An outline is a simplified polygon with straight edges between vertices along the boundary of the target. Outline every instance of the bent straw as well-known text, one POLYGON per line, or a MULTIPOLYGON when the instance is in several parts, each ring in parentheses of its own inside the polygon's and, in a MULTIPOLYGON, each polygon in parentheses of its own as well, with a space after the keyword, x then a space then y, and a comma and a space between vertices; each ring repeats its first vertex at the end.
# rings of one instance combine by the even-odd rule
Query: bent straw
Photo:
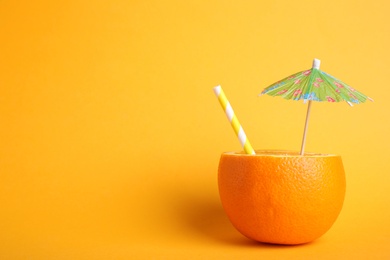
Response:
POLYGON ((214 92, 218 98, 218 99, 234 130, 244 150, 247 154, 255 154, 255 152, 246 136, 246 135, 233 110, 224 92, 221 87, 222 86, 217 86, 213 88, 214 92))

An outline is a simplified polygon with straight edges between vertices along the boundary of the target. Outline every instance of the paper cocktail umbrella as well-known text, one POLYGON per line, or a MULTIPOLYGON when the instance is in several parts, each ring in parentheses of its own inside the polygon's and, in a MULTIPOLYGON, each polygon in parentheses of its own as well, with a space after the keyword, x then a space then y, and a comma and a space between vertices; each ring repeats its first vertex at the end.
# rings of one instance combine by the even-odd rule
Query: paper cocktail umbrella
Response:
POLYGON ((364 103, 367 99, 373 101, 372 99, 351 87, 340 80, 320 70, 320 60, 314 58, 312 69, 301 71, 285 78, 271 85, 263 90, 260 95, 266 94, 273 96, 280 96, 287 99, 308 101, 308 106, 302 142, 300 154, 303 155, 305 146, 308 123, 312 101, 317 101, 336 102, 345 101, 350 105, 364 103))

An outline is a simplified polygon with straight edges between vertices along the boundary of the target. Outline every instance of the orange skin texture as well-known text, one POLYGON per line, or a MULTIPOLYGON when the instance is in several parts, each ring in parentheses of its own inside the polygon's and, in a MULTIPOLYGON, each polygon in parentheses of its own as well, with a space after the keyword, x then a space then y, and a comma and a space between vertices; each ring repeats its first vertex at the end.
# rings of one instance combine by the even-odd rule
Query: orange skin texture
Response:
POLYGON ((220 197, 223 207, 230 220, 237 230, 250 239, 266 243, 295 245, 311 242, 328 231, 338 217, 343 205, 346 187, 345 175, 341 157, 336 155, 322 155, 306 154, 302 156, 286 151, 256 151, 256 155, 248 155, 241 153, 225 153, 221 155, 218 173, 218 181, 220 197), (282 153, 290 155, 283 157, 282 153), (280 154, 274 157, 270 154, 280 154))

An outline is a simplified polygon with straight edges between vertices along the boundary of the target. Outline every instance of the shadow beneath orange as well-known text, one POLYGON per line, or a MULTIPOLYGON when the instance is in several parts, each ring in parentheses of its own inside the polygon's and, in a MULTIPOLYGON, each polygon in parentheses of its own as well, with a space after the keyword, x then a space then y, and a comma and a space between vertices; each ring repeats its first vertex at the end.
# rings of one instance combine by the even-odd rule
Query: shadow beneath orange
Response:
POLYGON ((205 240, 210 239, 214 242, 239 246, 271 248, 288 248, 295 247, 297 246, 292 246, 272 244, 257 242, 249 239, 238 232, 230 222, 222 207, 222 206, 218 198, 208 199, 202 198, 200 197, 196 198, 189 196, 181 196, 181 203, 178 203, 177 208, 177 212, 182 223, 185 229, 189 229, 197 235, 204 236, 205 240))
POLYGON ((232 226, 224 212, 222 206, 218 202, 214 201, 196 200, 186 198, 189 200, 184 200, 178 208, 179 217, 183 220, 183 224, 197 234, 205 237, 205 239, 211 239, 217 242, 233 244, 249 244, 253 242, 244 237, 232 226))

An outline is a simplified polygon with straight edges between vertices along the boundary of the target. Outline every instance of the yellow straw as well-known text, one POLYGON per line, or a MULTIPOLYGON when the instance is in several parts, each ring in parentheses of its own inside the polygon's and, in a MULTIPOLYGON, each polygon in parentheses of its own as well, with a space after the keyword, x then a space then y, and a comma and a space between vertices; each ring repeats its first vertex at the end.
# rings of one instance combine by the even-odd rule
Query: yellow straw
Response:
POLYGON ((224 92, 221 87, 222 86, 217 86, 213 88, 214 92, 218 98, 219 101, 229 120, 244 150, 247 154, 255 154, 255 152, 246 136, 246 135, 233 110, 224 92))

